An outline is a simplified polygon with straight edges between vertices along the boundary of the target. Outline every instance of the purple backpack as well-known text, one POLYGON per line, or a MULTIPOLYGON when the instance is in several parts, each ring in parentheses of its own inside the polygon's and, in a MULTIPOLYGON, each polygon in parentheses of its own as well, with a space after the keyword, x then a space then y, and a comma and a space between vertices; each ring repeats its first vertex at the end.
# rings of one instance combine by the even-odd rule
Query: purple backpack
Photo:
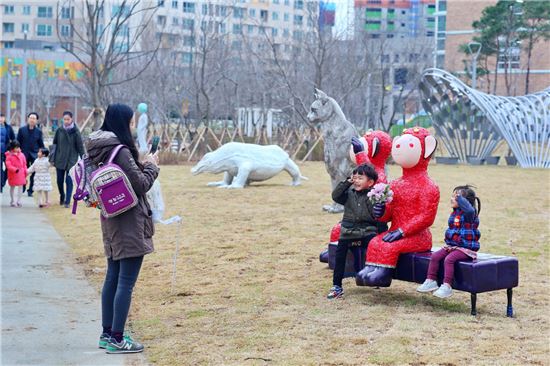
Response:
POLYGON ((128 178, 122 169, 116 164, 113 161, 118 153, 125 145, 118 145, 113 150, 106 164, 101 163, 96 167, 86 155, 81 159, 77 163, 71 170, 71 174, 76 184, 76 191, 73 197, 74 198, 73 209, 72 213, 76 215, 77 201, 83 200, 88 207, 97 207, 101 210, 103 217, 108 218, 114 217, 135 207, 138 203, 138 199, 128 178))

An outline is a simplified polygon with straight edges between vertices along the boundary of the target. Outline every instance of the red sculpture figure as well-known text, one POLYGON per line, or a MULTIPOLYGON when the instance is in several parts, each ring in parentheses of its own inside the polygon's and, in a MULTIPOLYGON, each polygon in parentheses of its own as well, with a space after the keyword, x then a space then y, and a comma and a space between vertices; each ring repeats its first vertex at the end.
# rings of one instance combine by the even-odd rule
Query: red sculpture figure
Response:
POLYGON ((362 138, 352 138, 352 151, 350 151, 350 156, 352 161, 359 165, 366 163, 371 163, 374 167, 378 175, 377 183, 387 183, 385 167, 386 162, 391 153, 392 145, 391 137, 385 132, 377 130, 372 132, 371 130, 366 132, 362 138))
MULTIPOLYGON (((353 137, 350 149, 350 159, 358 166, 362 164, 369 163, 373 165, 378 175, 378 179, 376 183, 387 183, 385 167, 386 162, 391 153, 392 145, 391 137, 385 132, 377 130, 376 131, 368 130, 362 138, 353 137)), ((331 229, 331 242, 337 242, 340 234, 340 221, 331 229), (334 235, 336 239, 333 240, 334 235)), ((328 250, 324 250, 320 255, 321 261, 328 262, 328 250)), ((384 222, 379 224, 379 232, 387 230, 387 226, 384 222)))
POLYGON ((356 277, 356 283, 360 286, 371 286, 386 287, 390 286, 397 262, 400 254, 410 252, 421 252, 430 250, 432 246, 432 238, 429 228, 434 222, 440 197, 439 188, 427 175, 427 169, 430 158, 435 150, 437 143, 435 139, 426 129, 419 127, 413 127, 403 131, 402 135, 394 139, 391 154, 394 161, 402 167, 403 175, 389 184, 394 194, 392 202, 385 205, 375 205, 375 216, 380 217, 380 221, 391 221, 390 230, 380 234, 371 241, 368 246, 366 267, 356 277))

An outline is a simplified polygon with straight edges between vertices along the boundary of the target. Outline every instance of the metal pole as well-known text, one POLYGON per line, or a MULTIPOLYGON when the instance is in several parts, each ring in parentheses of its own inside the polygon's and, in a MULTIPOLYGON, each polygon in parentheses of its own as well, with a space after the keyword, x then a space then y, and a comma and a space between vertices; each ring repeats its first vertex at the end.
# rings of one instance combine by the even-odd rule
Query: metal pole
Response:
POLYGON ((476 90, 477 76, 477 54, 474 58, 473 56, 472 65, 472 89, 476 90))
POLYGON ((21 122, 20 126, 23 127, 26 122, 26 115, 27 93, 27 59, 26 55, 27 35, 27 31, 25 31, 24 34, 23 57, 22 77, 21 112, 21 122))
POLYGON ((8 63, 7 84, 7 100, 6 111, 7 123, 10 124, 11 120, 11 82, 12 64, 11 66, 12 60, 8 58, 8 63))

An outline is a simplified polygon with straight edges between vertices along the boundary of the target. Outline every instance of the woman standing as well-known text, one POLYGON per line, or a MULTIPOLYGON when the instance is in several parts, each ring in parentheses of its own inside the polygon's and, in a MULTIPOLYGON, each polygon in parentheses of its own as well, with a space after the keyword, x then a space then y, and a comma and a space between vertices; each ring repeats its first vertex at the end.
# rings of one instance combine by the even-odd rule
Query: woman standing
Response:
POLYGON ((68 111, 63 111, 63 125, 56 130, 53 142, 55 146, 54 161, 54 165, 56 169, 57 185, 60 196, 60 205, 64 205, 65 208, 69 208, 70 204, 73 187, 73 183, 68 171, 75 165, 79 157, 84 156, 84 148, 79 128, 74 124, 72 112, 68 111), (64 188, 64 183, 66 186, 66 192, 64 188))
POLYGON ((102 322, 103 330, 99 340, 99 348, 106 348, 107 353, 131 353, 143 351, 143 345, 122 334, 130 307, 132 291, 138 276, 144 255, 154 251, 152 238, 154 231, 152 213, 146 198, 146 193, 152 186, 159 172, 157 155, 147 155, 143 164, 139 160, 139 155, 131 133, 131 126, 134 122, 132 108, 122 104, 113 104, 108 107, 103 124, 99 130, 91 134, 86 146, 89 156, 95 164, 106 162, 115 147, 121 144, 126 145, 119 152, 114 160, 126 174, 139 200, 138 205, 120 215, 107 219, 101 217, 101 225, 105 254, 107 258, 107 271, 102 293, 102 322))

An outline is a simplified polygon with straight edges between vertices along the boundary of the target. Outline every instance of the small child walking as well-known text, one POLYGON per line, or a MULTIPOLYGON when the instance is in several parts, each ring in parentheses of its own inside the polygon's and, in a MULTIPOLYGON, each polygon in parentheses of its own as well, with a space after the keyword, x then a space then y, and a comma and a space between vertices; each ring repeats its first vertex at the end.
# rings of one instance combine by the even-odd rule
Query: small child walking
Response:
POLYGON ((344 292, 342 285, 342 280, 344 275, 346 259, 348 250, 352 251, 354 258, 354 268, 357 274, 363 267, 365 258, 361 258, 361 249, 366 249, 371 239, 377 235, 377 222, 372 212, 373 206, 367 194, 372 188, 379 177, 373 166, 369 164, 364 164, 357 167, 353 172, 351 177, 346 180, 339 183, 332 193, 332 199, 336 202, 344 205, 344 212, 341 224, 341 230, 335 257, 335 268, 333 274, 333 286, 327 296, 328 299, 333 299, 341 297, 344 292))
POLYGON ((47 207, 51 205, 49 201, 49 194, 52 190, 52 187, 50 171, 50 163, 48 159, 49 151, 47 148, 40 148, 37 155, 37 158, 28 170, 27 175, 35 173, 34 182, 34 191, 37 192, 38 200, 38 204, 40 208, 47 207))
POLYGON ((432 254, 428 269, 427 280, 416 289, 420 292, 430 292, 437 289, 433 295, 442 298, 446 298, 452 296, 452 289, 451 285, 454 277, 454 264, 458 261, 470 259, 475 259, 480 246, 479 239, 481 235, 478 229, 479 224, 479 220, 478 216, 480 211, 481 205, 480 201, 472 187, 468 185, 455 187, 451 199, 451 206, 453 210, 448 221, 448 227, 445 233, 445 240, 446 246, 432 254), (443 283, 438 289, 437 278, 440 260, 444 260, 444 278, 443 283), (475 207, 477 202, 477 210, 475 207))
POLYGON ((10 187, 10 200, 11 198, 10 207, 22 207, 21 200, 22 190, 26 183, 27 167, 26 159, 24 155, 21 151, 20 143, 16 140, 12 140, 9 144, 8 151, 5 153, 6 159, 5 163, 7 168, 8 176, 8 183, 10 187))

